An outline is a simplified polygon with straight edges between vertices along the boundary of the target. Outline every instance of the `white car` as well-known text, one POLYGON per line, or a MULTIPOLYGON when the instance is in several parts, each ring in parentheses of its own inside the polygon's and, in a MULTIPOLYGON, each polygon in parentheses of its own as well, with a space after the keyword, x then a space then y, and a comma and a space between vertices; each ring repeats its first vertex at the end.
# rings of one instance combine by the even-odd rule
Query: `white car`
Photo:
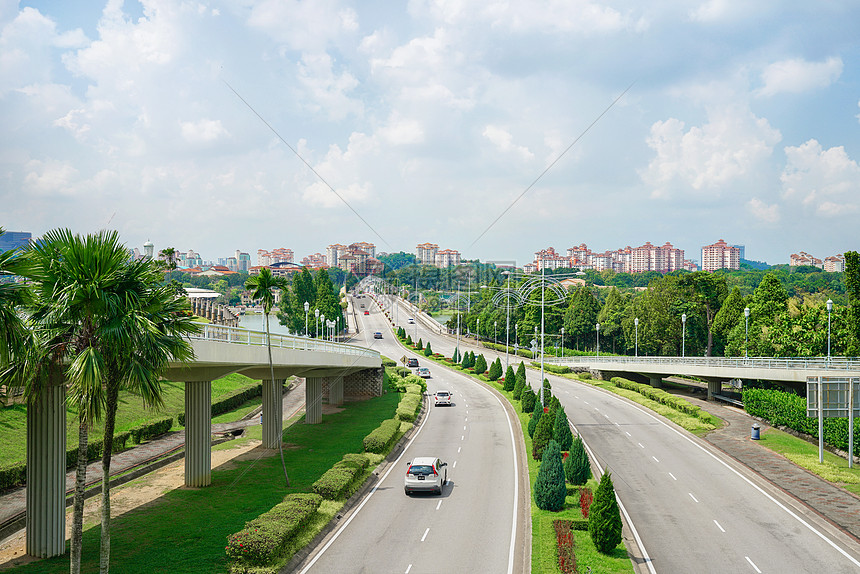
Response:
POLYGON ((429 368, 425 367, 419 367, 416 371, 417 376, 418 376, 422 378, 431 378, 431 374, 429 368))
POLYGON ((442 462, 440 459, 432 457, 417 457, 407 463, 407 470, 405 478, 405 493, 408 495, 414 492, 427 491, 440 495, 442 494, 442 490, 447 481, 447 463, 442 462))
POLYGON ((411 317, 407 320, 409 324, 414 324, 415 322, 414 318, 411 317))
POLYGON ((450 392, 446 390, 440 390, 435 393, 435 406, 445 405, 449 406, 452 404, 451 400, 452 396, 450 392))

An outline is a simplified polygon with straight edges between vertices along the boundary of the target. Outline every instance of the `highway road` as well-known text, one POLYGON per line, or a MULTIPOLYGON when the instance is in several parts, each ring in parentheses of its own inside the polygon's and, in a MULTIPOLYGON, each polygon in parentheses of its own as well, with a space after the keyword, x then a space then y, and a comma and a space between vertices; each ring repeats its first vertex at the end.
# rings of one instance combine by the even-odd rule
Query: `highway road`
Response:
MULTIPOLYGON (((646 560, 640 571, 662 572, 741 573, 860 572, 860 544, 776 488, 698 438, 637 404, 592 386, 547 374, 576 432, 582 436, 598 466, 611 469, 616 492, 637 533, 646 560)), ((431 341, 434 350, 450 355, 454 348, 453 339, 426 328, 420 320, 417 325, 408 325, 410 335, 431 341)), ((538 389, 539 373, 531 370, 527 374, 533 389, 538 389)), ((489 362, 499 354, 487 349, 480 350, 489 362)), ((410 315, 405 306, 399 310, 401 317, 410 315)), ((468 344, 461 339, 461 350, 468 344)))
MULTIPOLYGON (((433 376, 428 381, 428 394, 446 388, 455 396, 451 407, 435 407, 428 401, 428 412, 398 460, 388 466, 368 496, 341 519, 341 524, 305 561, 298 571, 304 573, 366 572, 407 573, 471 572, 518 573, 528 571, 530 542, 528 482, 520 463, 524 452, 515 414, 506 401, 487 387, 459 374, 429 364, 433 376), (435 456, 447 462, 448 480, 441 496, 404 493, 404 478, 408 461, 417 456, 435 456)), ((365 304, 372 314, 365 316, 358 304, 360 333, 355 343, 381 350, 383 355, 396 359, 404 355, 417 357, 424 366, 424 357, 405 352, 396 342, 383 316, 368 296, 354 301, 365 304), (373 331, 383 331, 384 339, 373 339, 373 331)))

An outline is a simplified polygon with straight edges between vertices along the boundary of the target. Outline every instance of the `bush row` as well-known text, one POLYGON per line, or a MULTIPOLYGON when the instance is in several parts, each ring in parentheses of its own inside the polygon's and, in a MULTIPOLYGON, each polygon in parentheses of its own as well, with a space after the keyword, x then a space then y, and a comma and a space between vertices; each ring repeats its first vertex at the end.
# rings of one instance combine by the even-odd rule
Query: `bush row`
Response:
POLYGON ((273 562, 283 554, 290 539, 315 515, 323 499, 319 494, 296 493, 287 495, 282 502, 257 518, 248 522, 243 530, 228 537, 228 542, 225 550, 228 558, 238 563, 230 571, 243 571, 243 565, 263 565, 273 562))
POLYGON ((363 454, 348 453, 337 463, 317 480, 312 486, 313 492, 329 500, 334 500, 351 494, 350 487, 354 485, 357 477, 366 469, 370 462, 368 456, 363 454))
MULTIPOLYGON (((568 374, 572 372, 571 367, 564 365, 554 365, 544 363, 544 370, 556 374, 568 374)), ((531 364, 533 367, 540 368, 540 362, 532 362, 531 364)))
POLYGON ((427 387, 426 380, 414 374, 408 369, 404 367, 406 373, 402 375, 399 371, 400 368, 394 369, 387 369, 388 381, 389 388, 394 392, 399 392, 403 393, 408 392, 408 386, 414 386, 419 388, 421 393, 425 392, 427 387))
MULTIPOLYGON (((771 425, 782 426, 818 438, 818 422, 816 418, 810 418, 806 416, 806 399, 796 394, 775 390, 752 388, 743 390, 743 401, 745 411, 752 415, 767 420, 771 425)), ((844 451, 848 451, 848 418, 825 418, 823 422, 825 442, 844 451)), ((860 455, 860 425, 855 420, 854 437, 854 455, 860 455)))
POLYGON ((702 413, 700 408, 679 397, 658 388, 652 387, 646 384, 638 383, 619 377, 614 377, 611 380, 616 386, 637 392, 650 399, 665 405, 680 412, 699 418, 702 413))
POLYGON ((409 385, 409 390, 401 399, 396 410, 396 418, 402 421, 410 422, 414 421, 423 401, 423 395, 417 385, 409 385))
MULTIPOLYGON (((243 387, 221 397, 211 404, 211 416, 217 416, 236 409, 247 401, 251 399, 262 395, 262 382, 252 385, 243 387)), ((185 426, 185 412, 180 412, 177 419, 180 426, 185 426)))
POLYGON ((363 439, 364 450, 371 453, 382 454, 392 442, 399 429, 401 421, 397 419, 386 419, 375 429, 363 439))

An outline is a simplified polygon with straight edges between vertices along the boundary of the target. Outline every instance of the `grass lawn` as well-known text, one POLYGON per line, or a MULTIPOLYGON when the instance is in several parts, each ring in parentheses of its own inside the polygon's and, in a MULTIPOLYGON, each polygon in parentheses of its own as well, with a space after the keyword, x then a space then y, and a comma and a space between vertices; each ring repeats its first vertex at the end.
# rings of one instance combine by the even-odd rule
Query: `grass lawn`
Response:
MULTIPOLYGON (((156 411, 145 408, 140 398, 127 392, 120 393, 116 425, 116 432, 122 432, 150 420, 168 416, 174 416, 174 429, 179 428, 176 416, 184 410, 184 383, 166 382, 162 386, 164 394, 164 407, 156 411)), ((24 462, 26 455, 26 408, 22 403, 0 409, 0 427, 3 439, 0 443, 0 465, 24 462)), ((212 396, 213 400, 240 388, 257 382, 239 374, 233 374, 212 382, 212 396)), ((77 445, 78 439, 77 411, 70 407, 67 411, 67 449, 77 445)), ((99 421, 89 432, 90 438, 101 438, 103 434, 103 424, 99 421)))
POLYGON ((810 471, 824 479, 838 485, 855 494, 860 495, 860 469, 856 465, 849 469, 847 460, 825 450, 823 464, 819 462, 819 455, 818 446, 774 428, 770 428, 761 433, 760 444, 783 455, 796 464, 810 471))
MULTIPOLYGON (((362 452, 362 439, 393 413, 401 396, 396 393, 389 393, 367 401, 348 403, 342 412, 323 416, 321 425, 305 425, 300 421, 284 431, 286 465, 292 487, 286 488, 280 457, 275 455, 234 462, 212 471, 212 485, 205 488, 182 488, 170 491, 156 501, 118 517, 113 521, 111 561, 112 571, 127 573, 169 572, 173 573, 226 572, 227 564, 224 550, 227 536, 242 529, 245 523, 272 508, 288 493, 311 492, 311 484, 347 452, 362 452)), ((83 572, 98 572, 100 526, 95 525, 84 532, 83 572)), ((69 559, 67 555, 18 567, 13 571, 24 573, 68 572, 69 559)), ((250 438, 260 438, 261 427, 250 427, 250 438)))

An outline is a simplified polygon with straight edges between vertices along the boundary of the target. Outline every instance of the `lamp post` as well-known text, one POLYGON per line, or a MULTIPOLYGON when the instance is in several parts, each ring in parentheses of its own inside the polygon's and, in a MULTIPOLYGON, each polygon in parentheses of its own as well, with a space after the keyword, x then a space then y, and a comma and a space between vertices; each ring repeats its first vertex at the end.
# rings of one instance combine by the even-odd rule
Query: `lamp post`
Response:
POLYGON ((564 339, 564 327, 560 327, 561 341, 561 354, 563 358, 565 354, 564 349, 564 343, 563 345, 564 339))
POLYGON ((596 348, 597 355, 599 358, 599 337, 600 325, 601 324, 597 323, 596 324, 597 343, 596 348))
POLYGON ((750 310, 748 306, 744 308, 745 324, 745 358, 748 357, 748 322, 750 314, 750 310))
POLYGON ((459 347, 460 325, 460 285, 458 281, 458 288, 456 301, 457 303, 457 319, 456 338, 456 342, 455 353, 459 360, 459 347))
POLYGON ((682 358, 686 357, 685 356, 685 326, 687 317, 685 313, 683 313, 681 318, 682 320, 682 358))
POLYGON ((480 318, 477 318, 476 321, 476 342, 479 341, 480 337, 480 318))
POLYGON ((308 335, 308 313, 310 304, 306 301, 304 304, 305 316, 305 337, 309 336, 308 335))
POLYGON ((498 343, 497 342, 497 321, 494 321, 494 344, 498 343))
POLYGON ((509 343, 509 332, 510 310, 510 271, 506 271, 502 272, 507 276, 507 284, 506 300, 507 304, 506 309, 506 354, 505 352, 506 358, 505 365, 507 370, 509 363, 509 353, 508 349, 509 343))
POLYGON ((639 321, 638 317, 634 319, 635 331, 635 357, 639 358, 638 357, 638 327, 639 321))
POLYGON ((325 329, 326 325, 325 320, 325 316, 326 315, 322 314, 320 316, 320 322, 324 331, 323 336, 324 340, 326 338, 325 333, 325 329))
POLYGON ((317 307, 314 314, 315 316, 315 338, 318 338, 319 332, 319 310, 317 307))
MULTIPOLYGON (((827 363, 829 367, 831 357, 831 314, 833 303, 831 299, 826 300, 826 306, 828 314, 828 333, 827 356, 827 363)), ((852 404, 849 408, 853 407, 852 404)))

